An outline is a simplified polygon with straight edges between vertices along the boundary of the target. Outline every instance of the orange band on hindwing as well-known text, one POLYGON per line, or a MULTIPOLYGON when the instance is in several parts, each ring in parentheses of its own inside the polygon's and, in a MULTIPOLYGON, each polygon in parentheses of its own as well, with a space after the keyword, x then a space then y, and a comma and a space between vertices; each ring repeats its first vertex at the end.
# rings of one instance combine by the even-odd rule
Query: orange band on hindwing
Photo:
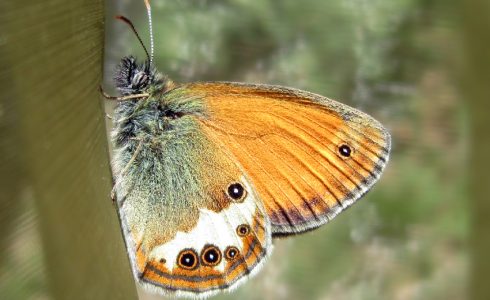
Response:
MULTIPOLYGON (((226 288, 247 274, 263 259, 266 254, 262 244, 265 239, 265 227, 260 221, 256 219, 253 225, 253 229, 252 233, 242 238, 244 246, 243 253, 237 254, 235 258, 227 261, 223 273, 212 267, 206 266, 202 266, 193 270, 187 270, 177 267, 170 271, 163 264, 153 260, 148 260, 140 271, 141 273, 140 280, 150 283, 156 284, 166 289, 173 290, 183 290, 191 292, 200 292, 226 288)), ((139 247, 137 253, 137 260, 141 261, 145 259, 145 255, 139 247)))

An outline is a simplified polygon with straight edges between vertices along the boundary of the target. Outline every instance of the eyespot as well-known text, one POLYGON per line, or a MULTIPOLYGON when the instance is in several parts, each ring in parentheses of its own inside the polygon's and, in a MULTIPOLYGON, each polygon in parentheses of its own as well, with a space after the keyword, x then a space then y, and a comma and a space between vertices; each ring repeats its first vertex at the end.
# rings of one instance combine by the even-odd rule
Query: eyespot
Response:
POLYGON ((241 237, 247 236, 250 232, 250 226, 246 224, 242 224, 238 226, 236 230, 238 235, 241 237))
POLYGON ((198 256, 196 252, 194 250, 190 249, 186 249, 186 250, 181 251, 178 256, 177 261, 178 266, 182 268, 187 270, 191 270, 195 269, 198 265, 198 256))
POLYGON ((237 247, 233 246, 230 246, 226 248, 224 253, 227 260, 232 260, 237 257, 237 256, 239 253, 239 249, 237 247))
POLYGON ((231 199, 235 201, 240 202, 244 200, 247 194, 247 193, 242 184, 237 182, 230 184, 227 189, 227 194, 231 199))
POLYGON ((204 265, 210 266, 214 266, 218 265, 221 261, 222 255, 220 251, 217 246, 211 245, 207 245, 209 246, 205 246, 201 253, 201 259, 204 265))
POLYGON ((351 147, 345 144, 343 144, 339 146, 339 154, 344 157, 350 157, 352 153, 352 151, 351 147))

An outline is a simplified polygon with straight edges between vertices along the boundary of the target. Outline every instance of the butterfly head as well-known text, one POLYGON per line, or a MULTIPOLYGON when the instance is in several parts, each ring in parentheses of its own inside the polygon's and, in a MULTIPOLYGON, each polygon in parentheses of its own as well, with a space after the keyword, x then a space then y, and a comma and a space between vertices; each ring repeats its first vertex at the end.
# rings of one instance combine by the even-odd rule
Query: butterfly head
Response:
POLYGON ((146 54, 147 59, 142 63, 138 63, 136 59, 132 56, 128 56, 121 59, 114 78, 116 87, 123 96, 127 96, 147 93, 152 94, 155 92, 164 93, 174 87, 173 82, 158 72, 154 66, 153 58, 154 44, 152 28, 151 8, 148 0, 145 0, 145 4, 147 8, 150 33, 150 42, 151 48, 149 53, 136 29, 132 22, 127 18, 120 15, 116 16, 117 19, 122 21, 129 25, 146 54))
POLYGON ((142 140, 155 140, 159 139, 162 141, 175 138, 178 133, 188 133, 194 125, 192 118, 182 118, 189 115, 198 116, 205 115, 203 104, 198 97, 189 97, 185 91, 155 68, 148 59, 140 63, 133 55, 121 59, 114 76, 115 86, 125 100, 117 102, 114 116, 116 127, 114 138, 115 145, 119 147, 142 140))
POLYGON ((116 87, 120 93, 124 96, 148 92, 150 93, 156 90, 160 92, 164 92, 170 89, 173 85, 172 81, 167 78, 159 72, 152 66, 148 60, 142 63, 138 63, 136 59, 132 56, 128 56, 121 59, 121 60, 116 71, 114 79, 116 87))

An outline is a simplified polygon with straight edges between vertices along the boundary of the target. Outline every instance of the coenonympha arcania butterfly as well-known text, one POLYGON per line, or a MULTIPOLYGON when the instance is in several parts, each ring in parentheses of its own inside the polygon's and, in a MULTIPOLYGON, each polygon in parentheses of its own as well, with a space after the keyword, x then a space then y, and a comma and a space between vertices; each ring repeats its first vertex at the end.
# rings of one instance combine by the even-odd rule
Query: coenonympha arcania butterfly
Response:
MULTIPOLYGON (((125 241, 135 279, 149 290, 160 294, 188 297, 207 297, 222 291, 233 289, 258 272, 272 251, 272 239, 306 232, 327 223, 366 193, 379 178, 388 160, 390 149, 390 135, 380 123, 365 113, 319 95, 291 88, 270 85, 223 82, 174 83, 155 69, 153 62, 153 40, 151 36, 151 53, 142 64, 132 57, 123 57, 114 80, 122 97, 107 97, 117 101, 114 118, 113 140, 114 148, 113 170, 115 179, 114 192, 125 241)), ((149 16, 151 33, 151 15, 149 3, 145 0, 149 16)), ((123 17, 119 17, 131 26, 141 42, 130 21, 123 17)))

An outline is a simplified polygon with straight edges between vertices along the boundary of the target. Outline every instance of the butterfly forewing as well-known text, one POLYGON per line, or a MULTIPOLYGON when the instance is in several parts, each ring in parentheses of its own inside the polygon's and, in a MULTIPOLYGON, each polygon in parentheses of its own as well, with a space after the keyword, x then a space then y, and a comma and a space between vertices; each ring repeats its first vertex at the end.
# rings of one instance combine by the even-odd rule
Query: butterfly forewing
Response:
POLYGON ((181 87, 203 98, 210 117, 202 121, 207 130, 228 149, 250 178, 271 220, 273 232, 276 236, 302 232, 318 227, 331 219, 362 196, 378 179, 388 159, 390 147, 390 137, 386 130, 373 118, 359 111, 321 96, 293 89, 274 86, 227 83, 198 83, 181 87))

